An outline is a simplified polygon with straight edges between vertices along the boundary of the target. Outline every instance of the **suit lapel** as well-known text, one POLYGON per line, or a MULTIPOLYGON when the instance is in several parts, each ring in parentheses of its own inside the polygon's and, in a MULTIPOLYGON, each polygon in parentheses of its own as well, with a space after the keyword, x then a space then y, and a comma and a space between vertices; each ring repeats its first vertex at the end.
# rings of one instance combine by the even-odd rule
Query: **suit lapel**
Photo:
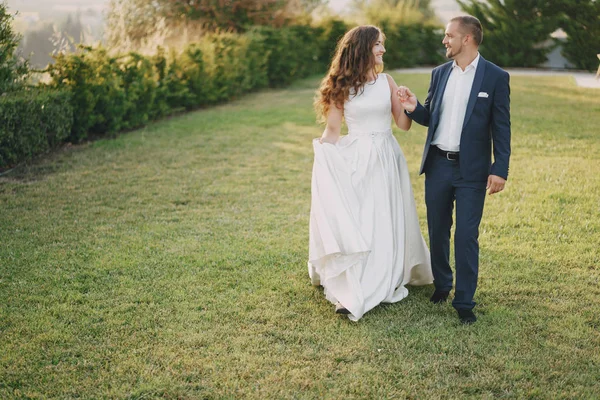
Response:
POLYGON ((440 80, 436 93, 434 100, 433 98, 434 103, 432 108, 433 112, 432 119, 432 123, 433 129, 430 130, 430 134, 429 141, 433 140, 433 135, 439 123, 440 119, 440 115, 442 102, 449 77, 452 70, 452 63, 448 63, 446 68, 443 72, 442 70, 440 80))
POLYGON ((436 111, 439 116, 439 113, 443 98, 445 90, 450 74, 452 70, 452 63, 449 63, 447 68, 446 69, 442 74, 438 91, 437 90, 438 95, 436 97, 435 101, 434 110, 437 110, 436 111))
POLYGON ((483 80, 485 73, 485 69, 487 62, 482 56, 480 56, 472 87, 469 98, 466 112, 462 128, 464 128, 468 122, 474 108, 477 97, 480 91, 483 80))

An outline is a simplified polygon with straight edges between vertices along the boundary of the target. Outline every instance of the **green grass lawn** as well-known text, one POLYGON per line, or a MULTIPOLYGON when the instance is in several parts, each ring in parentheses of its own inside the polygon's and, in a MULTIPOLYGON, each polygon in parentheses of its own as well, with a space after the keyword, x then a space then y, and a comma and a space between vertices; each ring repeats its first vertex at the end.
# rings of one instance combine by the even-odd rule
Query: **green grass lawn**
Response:
MULTIPOLYGON (((433 306, 428 300, 432 286, 411 288, 409 297, 400 303, 376 307, 357 323, 335 314, 319 288, 310 286, 306 268, 312 160, 311 138, 321 135, 312 110, 312 97, 319 78, 304 79, 288 89, 263 91, 222 106, 174 117, 119 137, 70 148, 0 177, 0 398, 367 398, 599 398, 600 389, 600 91, 576 87, 572 79, 561 77, 512 77, 513 153, 509 181, 503 193, 488 197, 481 229, 480 284, 476 296, 479 319, 474 326, 461 326, 451 305, 433 306)), ((395 132, 409 163, 423 233, 426 227, 422 176, 417 175, 426 129, 416 125, 408 132, 395 132)), ((414 89, 422 100, 426 93, 429 75, 395 75, 396 81, 414 89)))

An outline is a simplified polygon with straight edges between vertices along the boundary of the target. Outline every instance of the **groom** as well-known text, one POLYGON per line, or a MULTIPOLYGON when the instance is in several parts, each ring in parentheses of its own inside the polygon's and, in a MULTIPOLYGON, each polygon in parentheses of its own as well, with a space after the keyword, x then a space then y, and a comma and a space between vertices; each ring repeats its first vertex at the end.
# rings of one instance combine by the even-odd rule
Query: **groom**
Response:
POLYGON ((449 262, 450 234, 454 204, 456 204, 455 253, 456 283, 453 304, 462 323, 469 324, 476 322, 473 299, 477 286, 479 255, 478 234, 487 189, 492 194, 503 191, 508 174, 510 153, 510 93, 508 73, 482 57, 478 51, 483 35, 480 20, 471 16, 454 17, 448 24, 442 42, 446 48, 446 56, 453 60, 435 68, 432 72, 430 87, 424 104, 419 103, 416 97, 408 88, 400 86, 397 93, 407 115, 419 124, 429 126, 420 172, 426 174, 425 191, 430 248, 435 290, 430 300, 436 304, 446 301, 453 286, 453 277, 449 262), (492 164, 492 146, 494 159, 492 164))

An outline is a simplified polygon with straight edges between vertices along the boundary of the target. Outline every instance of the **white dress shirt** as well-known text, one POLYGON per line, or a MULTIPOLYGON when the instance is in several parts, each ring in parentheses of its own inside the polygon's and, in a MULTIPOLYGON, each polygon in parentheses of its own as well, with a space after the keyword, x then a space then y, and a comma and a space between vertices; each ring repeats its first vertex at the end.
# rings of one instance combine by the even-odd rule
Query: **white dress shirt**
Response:
POLYGON ((462 130, 468 102, 476 71, 480 57, 479 52, 476 58, 466 67, 464 71, 457 65, 456 61, 453 62, 451 71, 443 97, 441 104, 441 113, 440 122, 436 130, 431 144, 436 146, 443 150, 457 152, 460 150, 460 142, 462 130))

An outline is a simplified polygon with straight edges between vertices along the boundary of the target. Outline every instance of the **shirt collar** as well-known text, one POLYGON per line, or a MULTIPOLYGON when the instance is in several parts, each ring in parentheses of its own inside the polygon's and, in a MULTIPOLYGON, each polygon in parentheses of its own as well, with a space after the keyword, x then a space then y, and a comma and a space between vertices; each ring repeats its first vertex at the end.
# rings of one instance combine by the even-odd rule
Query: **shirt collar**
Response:
MULTIPOLYGON (((477 55, 473 61, 465 68, 465 72, 471 68, 475 70, 477 69, 478 63, 480 58, 480 54, 478 52, 477 55)), ((460 68, 457 64, 455 60, 454 59, 452 66, 453 70, 455 68, 460 68)))

